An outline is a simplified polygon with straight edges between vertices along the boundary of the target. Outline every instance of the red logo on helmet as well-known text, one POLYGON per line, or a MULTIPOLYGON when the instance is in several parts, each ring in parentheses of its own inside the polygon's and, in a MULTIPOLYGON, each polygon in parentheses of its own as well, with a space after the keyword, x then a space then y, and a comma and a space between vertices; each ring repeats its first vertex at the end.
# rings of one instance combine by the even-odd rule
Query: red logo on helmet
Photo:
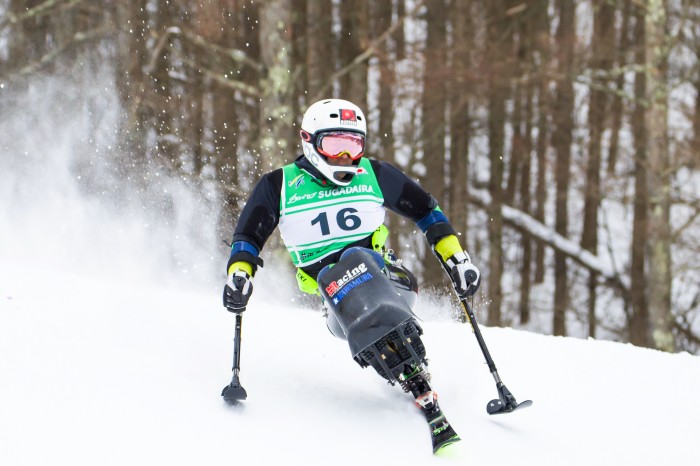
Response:
POLYGON ((349 109, 341 109, 340 112, 340 120, 341 124, 345 123, 346 124, 351 124, 356 125, 357 123, 356 111, 349 109))

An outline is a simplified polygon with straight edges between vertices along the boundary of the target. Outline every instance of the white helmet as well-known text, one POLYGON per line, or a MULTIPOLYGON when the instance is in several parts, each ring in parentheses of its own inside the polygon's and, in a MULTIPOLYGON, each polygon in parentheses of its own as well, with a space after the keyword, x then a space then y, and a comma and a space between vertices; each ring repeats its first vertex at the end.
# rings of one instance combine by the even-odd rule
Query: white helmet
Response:
POLYGON ((303 117, 300 133, 304 155, 328 180, 337 185, 346 186, 352 181, 352 177, 358 172, 358 164, 364 152, 364 145, 367 132, 367 127, 363 112, 359 107, 349 101, 338 99, 327 99, 315 103, 308 108, 303 117), (341 166, 328 163, 328 158, 338 157, 343 154, 348 154, 352 160, 352 165, 341 166), (324 140, 327 141, 326 146, 322 145, 324 140), (333 149, 327 149, 334 146, 338 146, 333 149))

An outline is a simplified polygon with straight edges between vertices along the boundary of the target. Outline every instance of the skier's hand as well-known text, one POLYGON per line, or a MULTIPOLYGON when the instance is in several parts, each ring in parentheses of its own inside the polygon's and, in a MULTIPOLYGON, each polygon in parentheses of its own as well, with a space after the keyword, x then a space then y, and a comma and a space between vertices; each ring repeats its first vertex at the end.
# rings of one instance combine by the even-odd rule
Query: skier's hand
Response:
POLYGON ((469 255, 465 252, 458 252, 446 260, 447 269, 456 291, 459 297, 463 299, 476 293, 480 283, 480 273, 477 267, 471 263, 469 255))
POLYGON ((227 310, 231 312, 238 313, 245 311, 249 299, 253 290, 252 277, 246 271, 240 270, 236 270, 228 276, 223 295, 223 303, 227 310))

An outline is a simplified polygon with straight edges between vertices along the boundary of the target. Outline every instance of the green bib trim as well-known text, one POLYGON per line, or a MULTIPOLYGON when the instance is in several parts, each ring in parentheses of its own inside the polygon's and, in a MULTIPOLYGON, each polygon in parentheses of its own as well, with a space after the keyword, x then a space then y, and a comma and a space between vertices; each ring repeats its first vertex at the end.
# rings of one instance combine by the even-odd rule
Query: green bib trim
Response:
POLYGON ((299 168, 293 163, 283 167, 283 180, 280 204, 280 233, 295 266, 300 267, 313 263, 361 239, 371 235, 384 221, 384 199, 369 159, 361 159, 358 172, 348 186, 322 186, 315 182, 312 176, 299 168))

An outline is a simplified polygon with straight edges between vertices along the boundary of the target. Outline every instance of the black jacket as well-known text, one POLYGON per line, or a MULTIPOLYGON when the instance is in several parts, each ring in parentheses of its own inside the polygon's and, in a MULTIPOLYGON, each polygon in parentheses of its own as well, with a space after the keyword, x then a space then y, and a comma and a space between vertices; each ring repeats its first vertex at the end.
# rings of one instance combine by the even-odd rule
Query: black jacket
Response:
MULTIPOLYGON (((418 184, 393 165, 385 162, 369 159, 384 197, 384 207, 419 224, 428 237, 431 246, 440 238, 455 232, 445 218, 442 222, 425 221, 438 205, 434 197, 427 192, 418 184), (427 225, 420 225, 421 220, 427 225), (435 224, 440 225, 434 229, 435 224)), ((280 168, 264 174, 254 188, 241 213, 232 239, 233 243, 240 241, 248 242, 260 251, 279 223, 280 201, 283 178, 283 170, 280 168)), ((331 189, 336 187, 328 182, 303 155, 294 160, 298 167, 312 175, 320 189, 331 189)), ((326 264, 337 262, 342 250, 304 268, 302 269, 314 278, 326 264)), ((371 235, 347 247, 357 246, 371 247, 371 235)), ((232 257, 229 264, 236 260, 232 257)))

